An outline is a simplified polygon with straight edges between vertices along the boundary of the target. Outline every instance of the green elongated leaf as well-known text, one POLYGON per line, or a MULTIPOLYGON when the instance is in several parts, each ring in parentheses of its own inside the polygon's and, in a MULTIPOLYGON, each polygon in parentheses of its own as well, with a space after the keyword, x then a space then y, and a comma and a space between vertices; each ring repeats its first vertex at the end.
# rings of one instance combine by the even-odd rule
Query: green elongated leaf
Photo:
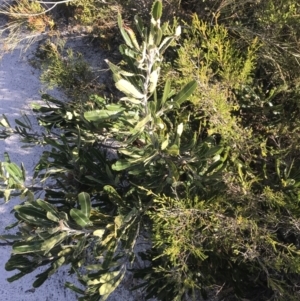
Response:
POLYGON ((127 45, 128 46, 132 48, 133 48, 133 45, 130 38, 126 32, 123 27, 123 23, 122 18, 120 14, 118 14, 118 25, 122 36, 124 40, 127 45))
POLYGON ((197 82, 194 80, 184 86, 182 90, 175 96, 173 100, 179 108, 183 102, 187 100, 187 99, 195 90, 197 86, 197 82))
POLYGON ((150 114, 148 115, 136 124, 136 125, 132 131, 133 134, 137 134, 139 132, 143 131, 145 126, 151 119, 151 115, 150 114))
POLYGON ((5 163, 4 167, 11 177, 18 183, 23 183, 24 179, 23 178, 22 170, 14 163, 5 163))
POLYGON ((207 158, 210 158, 211 157, 222 153, 224 149, 224 147, 220 145, 213 147, 208 150, 205 154, 206 159, 207 158))
POLYGON ((26 242, 23 241, 21 242, 16 242, 13 246, 12 254, 26 254, 30 253, 41 252, 42 250, 42 243, 45 241, 41 240, 33 240, 26 242))
POLYGON ((106 105, 106 108, 108 111, 121 112, 124 110, 124 107, 120 105, 116 104, 108 104, 110 105, 106 105))
POLYGON ((160 44, 162 39, 163 33, 161 28, 156 28, 156 31, 154 35, 154 42, 156 46, 160 46, 158 45, 160 44))
POLYGON ((161 150, 167 149, 165 148, 168 146, 169 142, 168 136, 166 140, 162 142, 161 146, 161 150))
POLYGON ((48 219, 54 222, 59 222, 59 219, 57 215, 55 215, 51 212, 47 212, 46 215, 48 219))
POLYGON ((134 19, 136 26, 137 29, 140 35, 143 39, 145 38, 145 34, 144 29, 145 31, 144 25, 141 18, 137 15, 135 15, 134 19))
POLYGON ((93 233, 93 235, 98 237, 102 238, 105 232, 105 229, 97 229, 99 230, 95 230, 93 233))
POLYGON ((6 203, 9 201, 10 197, 11 191, 14 191, 11 189, 7 189, 5 190, 4 191, 4 199, 6 203))
POLYGON ((39 206, 47 212, 49 212, 54 216, 58 217, 58 212, 56 208, 57 207, 55 207, 47 202, 41 199, 38 199, 36 202, 39 206))
POLYGON ((160 54, 163 54, 166 50, 171 44, 174 40, 174 37, 168 37, 164 38, 164 39, 159 47, 159 50, 160 54))
POLYGON ((72 253, 74 249, 73 245, 72 247, 67 247, 62 249, 57 255, 60 256, 64 256, 68 255, 72 253))
POLYGON ((79 294, 84 295, 85 293, 85 292, 77 287, 72 283, 68 282, 65 282, 65 287, 69 288, 70 289, 79 294))
POLYGON ((85 112, 84 115, 85 119, 86 119, 89 121, 99 121, 112 118, 117 116, 125 109, 123 109, 119 111, 103 110, 97 110, 85 112))
POLYGON ((52 262, 51 267, 42 273, 41 273, 36 276, 37 280, 33 283, 33 287, 37 288, 38 287, 39 287, 52 275, 62 266, 65 261, 65 257, 61 256, 63 257, 59 257, 56 261, 52 262))
POLYGON ((117 205, 120 205, 122 208, 125 205, 123 200, 117 192, 112 186, 108 185, 105 185, 103 189, 109 196, 110 200, 117 205))
POLYGON ((53 226, 53 222, 52 222, 47 218, 46 213, 34 207, 30 207, 23 205, 19 205, 14 207, 14 208, 18 214, 19 218, 32 224, 46 227, 51 226, 49 227, 53 226))
POLYGON ((88 218, 90 217, 91 209, 91 202, 90 195, 87 193, 83 192, 78 195, 78 198, 79 202, 81 209, 81 210, 86 217, 88 218))
POLYGON ((101 300, 106 301, 109 296, 119 285, 124 277, 125 273, 123 273, 116 279, 114 279, 101 285, 100 290, 99 288, 99 293, 102 297, 101 300))
POLYGON ((25 237, 22 235, 12 235, 8 234, 6 235, 0 235, 0 240, 3 240, 8 241, 10 240, 15 241, 20 240, 25 237))
POLYGON ((141 92, 128 81, 124 79, 119 79, 121 80, 117 81, 115 85, 116 85, 117 89, 124 93, 127 97, 131 98, 132 97, 138 99, 142 99, 144 96, 141 92))
POLYGON ((114 279, 118 276, 120 275, 121 271, 115 271, 113 272, 109 272, 103 275, 100 279, 99 283, 105 283, 110 281, 114 279))
POLYGON ((171 81, 168 79, 167 78, 164 88, 164 90, 162 98, 160 108, 159 106, 159 110, 164 104, 168 98, 171 90, 171 81))
POLYGON ((2 126, 6 128, 10 128, 11 127, 7 118, 3 113, 2 116, 3 117, 0 121, 0 126, 2 126))
POLYGON ((152 16, 156 21, 161 18, 162 14, 162 2, 160 1, 155 1, 152 7, 152 11, 151 12, 152 16))
POLYGON ((6 152, 4 152, 4 158, 5 162, 10 163, 11 163, 10 157, 8 153, 6 152))
POLYGON ((136 74, 129 72, 126 71, 122 69, 118 66, 112 63, 108 60, 106 58, 105 62, 109 65, 110 69, 113 73, 117 75, 121 75, 129 77, 136 76, 136 74))
POLYGON ((124 170, 129 167, 132 166, 132 163, 131 163, 126 160, 118 160, 117 162, 112 165, 112 169, 116 171, 119 171, 124 170))
POLYGON ((28 273, 21 272, 13 276, 6 279, 8 282, 12 282, 17 280, 26 275, 28 273))
POLYGON ((26 201, 30 203, 31 203, 35 201, 35 197, 33 192, 27 189, 25 189, 22 193, 21 197, 27 198, 26 199, 26 201))
POLYGON ((77 244, 74 248, 73 258, 75 259, 81 254, 84 249, 84 248, 86 245, 87 238, 88 237, 84 236, 79 239, 77 244))
POLYGON ((136 99, 131 97, 124 97, 120 98, 120 101, 127 101, 133 104, 137 105, 141 104, 141 100, 136 99))
POLYGON ((206 175, 216 172, 221 169, 224 164, 224 162, 220 160, 217 161, 211 164, 205 173, 205 175, 206 175))
POLYGON ((152 72, 150 76, 150 79, 149 92, 152 93, 154 92, 157 86, 158 78, 159 78, 160 68, 158 68, 152 72))
POLYGON ((14 222, 16 223, 9 224, 9 225, 5 227, 5 230, 9 230, 19 225, 20 222, 18 221, 14 222))
POLYGON ((21 163, 21 168, 23 181, 27 180, 26 179, 26 171, 23 163, 21 163))
POLYGON ((42 273, 38 274, 36 277, 37 279, 33 282, 32 286, 35 288, 37 288, 41 286, 49 277, 49 275, 48 274, 51 268, 48 268, 47 270, 42 273))
POLYGON ((166 160, 168 165, 168 167, 170 171, 170 176, 177 181, 179 180, 180 175, 178 169, 178 168, 174 163, 172 160, 166 160))
POLYGON ((20 120, 16 119, 15 120, 16 124, 17 124, 22 127, 25 128, 29 129, 30 131, 31 129, 31 127, 21 122, 20 120))
POLYGON ((38 218, 47 220, 46 213, 41 209, 36 206, 31 205, 33 204, 28 204, 28 203, 26 204, 18 205, 14 206, 14 210, 20 214, 20 213, 25 214, 29 216, 36 217, 38 218))
POLYGON ((95 178, 96 177, 90 176, 86 176, 85 178, 97 183, 103 184, 103 181, 100 180, 95 178))
POLYGON ((123 25, 123 29, 125 30, 129 37, 132 43, 136 50, 140 50, 140 47, 136 38, 136 36, 134 32, 131 28, 127 27, 124 27, 123 25))
POLYGON ((172 145, 168 148, 166 150, 167 153, 173 156, 178 156, 179 154, 179 149, 177 145, 174 144, 172 145))
POLYGON ((74 221, 80 226, 84 228, 84 227, 89 226, 91 225, 91 221, 89 219, 81 210, 74 208, 70 210, 70 214, 74 221))
POLYGON ((56 246, 63 242, 68 236, 68 233, 65 231, 64 231, 60 233, 59 234, 52 237, 48 239, 42 243, 41 247, 44 252, 44 254, 46 254, 52 249, 56 246))
POLYGON ((8 271, 12 271, 16 269, 17 269, 22 272, 26 272, 26 270, 31 270, 34 264, 34 263, 27 258, 21 255, 12 255, 8 261, 5 265, 5 270, 8 271))

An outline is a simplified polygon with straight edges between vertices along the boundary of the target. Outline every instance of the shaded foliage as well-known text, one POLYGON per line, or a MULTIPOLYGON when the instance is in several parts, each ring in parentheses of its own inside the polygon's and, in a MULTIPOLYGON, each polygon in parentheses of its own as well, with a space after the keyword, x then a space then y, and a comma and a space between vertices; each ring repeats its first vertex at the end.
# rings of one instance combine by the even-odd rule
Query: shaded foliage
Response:
MULTIPOLYGON (((47 269, 38 276, 34 286, 39 286, 63 264, 71 263, 85 291, 69 283, 66 285, 82 295, 78 300, 105 300, 131 269, 140 283, 134 288, 142 288, 146 299, 153 297, 163 300, 199 299, 199 293, 204 297, 216 289, 226 298, 257 300, 299 300, 299 195, 300 179, 299 168, 298 73, 296 45, 298 45, 298 7, 296 1, 242 1, 171 1, 165 5, 169 17, 179 6, 184 7, 182 33, 177 19, 172 25, 162 22, 162 2, 157 0, 152 4, 150 26, 146 27, 139 16, 124 21, 119 14, 116 22, 124 42, 119 48, 123 60, 119 65, 107 60, 117 90, 113 98, 94 94, 64 102, 43 94, 45 104, 35 108, 40 123, 45 131, 40 137, 31 132, 26 118, 17 122, 18 126, 13 130, 5 116, 1 122, 3 138, 15 134, 21 135, 26 142, 50 145, 51 149, 43 153, 35 170, 35 179, 52 185, 45 190, 45 199, 36 199, 33 187, 25 187, 25 169, 11 162, 8 155, 1 165, 1 190, 7 202, 13 193, 19 192, 26 200, 14 209, 19 229, 15 236, 1 235, 2 240, 14 241, 12 254, 5 269, 19 271, 10 281, 16 280, 40 266, 48 265, 47 269), (138 241, 143 235, 147 239, 148 249, 138 252, 138 241), (149 264, 138 270, 133 264, 140 258, 149 264), (126 23, 135 23, 137 30, 133 31, 126 23), (281 6, 280 15, 275 6, 281 6)), ((55 84, 62 86, 77 85, 78 79, 73 73, 86 74, 86 65, 70 55, 70 68, 66 69, 59 51, 55 47, 49 53, 52 60, 47 69, 54 72, 46 80, 58 78, 55 84)), ((93 19, 95 11, 87 6, 76 14, 82 23, 93 19)), ((132 2, 128 0, 123 7, 129 14, 132 2)), ((78 10, 81 6, 80 1, 73 1, 78 10)))

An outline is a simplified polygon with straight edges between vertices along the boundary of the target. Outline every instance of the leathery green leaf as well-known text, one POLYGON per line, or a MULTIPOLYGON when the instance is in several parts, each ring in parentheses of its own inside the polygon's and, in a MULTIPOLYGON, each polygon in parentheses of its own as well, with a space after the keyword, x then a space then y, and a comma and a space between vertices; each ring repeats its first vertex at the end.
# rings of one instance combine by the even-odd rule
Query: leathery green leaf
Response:
POLYGON ((156 21, 161 18, 162 14, 162 2, 160 1, 155 1, 152 7, 152 16, 156 21))
POLYGON ((39 287, 49 278, 48 273, 50 269, 50 268, 48 269, 44 272, 36 276, 37 278, 32 285, 34 288, 38 288, 39 287))
POLYGON ((86 245, 87 238, 88 237, 84 236, 79 239, 77 244, 74 249, 73 258, 77 258, 82 252, 84 249, 86 245))
POLYGON ((129 162, 125 160, 118 160, 117 162, 112 165, 112 169, 116 171, 120 171, 125 169, 131 166, 132 164, 129 162))
POLYGON ((106 229, 97 229, 99 230, 95 230, 93 233, 93 235, 98 237, 102 238, 103 234, 104 236, 105 230, 106 229))
POLYGON ((101 300, 106 300, 111 293, 116 289, 122 280, 125 274, 126 273, 122 273, 119 277, 116 277, 119 279, 112 279, 112 280, 101 285, 100 290, 99 288, 99 293, 102 297, 101 300))
POLYGON ((66 287, 72 290, 77 293, 84 295, 85 292, 77 287, 73 284, 69 282, 67 282, 65 283, 65 287, 66 287))
POLYGON ((41 199, 38 199, 36 202, 39 206, 47 212, 49 212, 53 215, 58 217, 58 212, 56 208, 52 205, 45 201, 41 199))
POLYGON ((138 131, 139 132, 143 131, 145 126, 151 119, 151 115, 150 114, 145 117, 145 118, 138 122, 133 130, 133 132, 135 135, 138 131))
POLYGON ((115 85, 116 85, 117 89, 124 93, 126 96, 131 97, 138 99, 142 99, 144 96, 141 92, 128 81, 124 79, 119 79, 121 80, 117 81, 115 85))
POLYGON ((179 149, 177 145, 173 144, 173 145, 169 147, 166 151, 167 153, 173 156, 178 156, 179 154, 179 149))
POLYGON ((194 80, 184 86, 181 91, 177 94, 173 100, 175 104, 179 107, 183 102, 187 100, 187 99, 195 90, 197 86, 197 82, 194 80))
POLYGON ((160 68, 158 68, 152 72, 150 76, 150 81, 149 92, 152 93, 153 93, 156 88, 159 76, 160 68))
POLYGON ((123 27, 123 23, 122 18, 120 14, 118 14, 118 25, 121 33, 124 40, 127 45, 128 46, 132 48, 133 48, 133 45, 130 38, 126 32, 123 27))
POLYGON ((115 189, 111 186, 110 185, 106 185, 106 187, 105 185, 103 189, 109 196, 110 200, 114 203, 118 205, 124 206, 124 203, 122 199, 115 189))
POLYGON ((59 218, 55 215, 51 213, 53 212, 47 212, 46 216, 47 216, 48 219, 55 222, 59 222, 59 218))
POLYGON ((88 219, 90 217, 91 209, 91 202, 90 195, 87 193, 83 192, 78 195, 78 198, 79 202, 81 209, 81 210, 88 219))
POLYGON ((89 219, 81 210, 74 208, 70 210, 70 214, 71 216, 78 225, 84 228, 85 227, 91 225, 91 221, 89 219))
POLYGON ((24 242, 25 241, 15 243, 13 246, 12 254, 22 254, 33 253, 42 251, 42 246, 43 240, 30 240, 32 241, 28 241, 24 242))
POLYGON ((84 115, 85 119, 86 119, 89 121, 99 121, 111 118, 116 116, 120 114, 124 109, 115 111, 107 110, 97 110, 85 112, 84 115))
POLYGON ((120 273, 120 271, 115 271, 113 272, 109 272, 103 275, 100 279, 100 283, 105 283, 110 281, 117 277, 120 273))
POLYGON ((8 202, 10 198, 10 196, 12 189, 8 189, 4 190, 4 196, 5 202, 8 202))
POLYGON ((22 184, 24 180, 23 179, 23 175, 21 169, 14 163, 9 163, 5 162, 4 165, 5 170, 9 173, 9 174, 18 184, 22 184))
POLYGON ((171 83, 169 79, 167 79, 164 87, 164 90, 161 102, 161 105, 163 105, 166 101, 167 100, 170 93, 171 87, 171 83))
POLYGON ((45 251, 45 255, 47 253, 53 248, 57 245, 63 242, 68 235, 69 234, 65 231, 64 231, 60 233, 59 234, 52 237, 48 239, 42 243, 42 250, 45 251))

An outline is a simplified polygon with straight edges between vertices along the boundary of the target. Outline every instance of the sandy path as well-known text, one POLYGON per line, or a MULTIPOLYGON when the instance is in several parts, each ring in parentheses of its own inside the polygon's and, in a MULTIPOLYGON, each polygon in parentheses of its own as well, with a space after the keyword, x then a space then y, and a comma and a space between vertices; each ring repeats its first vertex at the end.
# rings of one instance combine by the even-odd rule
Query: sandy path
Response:
MULTIPOLYGON (((38 71, 32 68, 27 62, 26 56, 20 56, 20 51, 15 51, 11 54, 6 54, 0 62, 0 115, 5 114, 9 120, 14 124, 14 119, 21 116, 21 112, 25 112, 32 116, 29 104, 40 99, 39 93, 40 87, 38 71)), ((8 283, 6 279, 16 273, 14 272, 5 272, 5 264, 10 255, 11 247, 6 247, 0 246, 0 301, 10 301, 47 301, 76 300, 76 295, 71 291, 64 288, 64 282, 69 278, 66 267, 51 277, 43 286, 36 290, 32 289, 31 283, 35 280, 34 274, 28 275, 13 283, 8 283)), ((38 155, 43 150, 35 148, 22 149, 17 137, 13 137, 0 142, 0 160, 3 160, 3 154, 6 150, 10 154, 11 160, 19 164, 23 162, 29 175, 32 173, 33 168, 39 157, 38 155)), ((17 199, 13 199, 9 204, 0 204, 0 233, 3 233, 6 226, 15 220, 12 214, 9 213, 15 204, 21 202, 17 199)), ((33 123, 35 119, 31 116, 33 123)))

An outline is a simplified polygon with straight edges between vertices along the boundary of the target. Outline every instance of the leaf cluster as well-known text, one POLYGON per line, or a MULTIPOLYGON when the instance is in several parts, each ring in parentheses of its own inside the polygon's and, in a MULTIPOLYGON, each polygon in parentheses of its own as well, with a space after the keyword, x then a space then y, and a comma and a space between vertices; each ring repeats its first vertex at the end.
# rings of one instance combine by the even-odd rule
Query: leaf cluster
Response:
MULTIPOLYGON (((78 288, 69 282, 65 285, 82 295, 78 300, 106 300, 130 271, 141 281, 135 288, 142 288, 146 299, 155 297, 161 300, 182 300, 189 297, 196 300, 207 295, 217 286, 225 298, 257 300, 299 300, 299 190, 300 184, 299 163, 299 123, 297 116, 299 91, 296 74, 290 72, 292 80, 274 76, 271 87, 264 83, 265 77, 274 67, 268 60, 262 61, 266 45, 259 35, 248 35, 246 41, 233 33, 231 20, 239 25, 250 17, 255 19, 257 15, 250 12, 257 4, 234 1, 207 1, 206 5, 213 14, 215 23, 204 21, 196 14, 183 25, 183 39, 179 40, 182 27, 162 22, 162 1, 153 1, 149 28, 138 16, 134 18, 136 32, 118 15, 117 23, 124 42, 119 48, 123 60, 118 64, 107 61, 120 97, 111 99, 96 94, 90 95, 87 101, 79 98, 65 102, 43 94, 44 105, 34 107, 44 131, 40 136, 32 133, 26 118, 13 130, 5 117, 1 122, 3 138, 15 133, 21 135, 29 143, 48 145, 35 169, 35 180, 44 185, 45 199, 36 198, 34 191, 37 187, 25 187, 25 169, 11 162, 8 155, 0 167, 1 191, 7 202, 14 192, 22 194, 24 202, 14 208, 18 232, 13 236, 0 236, 4 240, 14 242, 12 255, 5 269, 20 271, 9 280, 16 280, 40 266, 48 266, 33 285, 39 286, 63 264, 70 264, 85 289, 78 288), (168 64, 164 63, 169 46, 174 46, 174 51, 168 64), (143 236, 148 244, 147 250, 139 250, 139 241, 143 236), (148 266, 139 269, 133 264, 141 258, 148 266), (226 19, 234 8, 239 8, 236 15, 226 19), (232 292, 230 297, 225 295, 226 290, 232 292)), ((50 52, 52 74, 47 80, 56 80, 55 84, 68 86, 70 74, 83 64, 70 54, 67 66, 62 64, 62 58, 55 45, 50 52)), ((296 7, 290 1, 283 21, 272 9, 271 1, 266 1, 268 14, 264 14, 264 26, 275 20, 291 24, 296 7)), ((79 83, 70 81, 70 87, 79 83)))

